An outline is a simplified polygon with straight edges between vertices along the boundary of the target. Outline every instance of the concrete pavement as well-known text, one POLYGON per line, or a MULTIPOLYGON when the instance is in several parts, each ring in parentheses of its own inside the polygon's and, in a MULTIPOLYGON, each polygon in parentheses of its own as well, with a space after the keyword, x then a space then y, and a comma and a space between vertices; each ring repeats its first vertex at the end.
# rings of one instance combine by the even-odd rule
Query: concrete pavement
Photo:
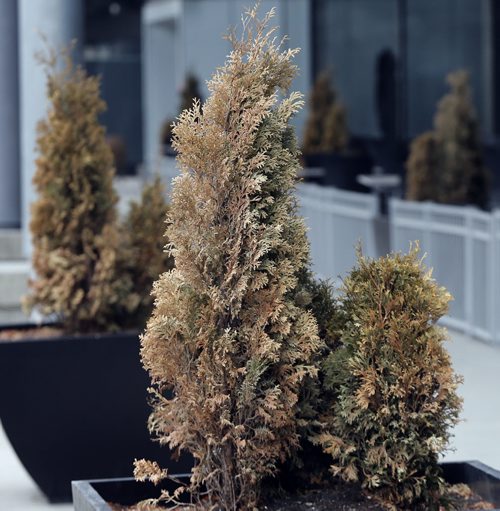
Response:
POLYGON ((450 340, 447 347, 452 357, 455 370, 464 377, 464 382, 458 391, 464 400, 462 416, 463 420, 455 429, 452 445, 456 450, 445 455, 445 460, 469 460, 476 459, 500 471, 500 346, 490 345, 464 336, 455 332, 450 332, 450 340))

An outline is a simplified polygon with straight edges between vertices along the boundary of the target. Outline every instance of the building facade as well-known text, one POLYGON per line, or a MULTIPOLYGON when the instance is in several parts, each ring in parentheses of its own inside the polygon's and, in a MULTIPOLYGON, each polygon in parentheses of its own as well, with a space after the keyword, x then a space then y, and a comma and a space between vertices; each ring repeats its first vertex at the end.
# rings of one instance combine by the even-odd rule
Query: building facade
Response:
MULTIPOLYGON (((230 26, 238 26, 242 11, 251 3, 246 0, 2 0, 0 6, 0 227, 24 226, 25 246, 29 248, 29 209, 34 197, 31 183, 35 165, 36 124, 45 114, 45 75, 33 56, 45 47, 40 33, 51 47, 59 47, 76 38, 80 42, 77 53, 90 73, 101 74, 103 96, 109 108, 102 118, 109 135, 120 141, 126 150, 126 163, 121 173, 153 172, 157 168, 160 151, 160 132, 165 120, 177 116, 180 103, 179 91, 187 75, 192 73, 200 82, 202 96, 207 97, 206 81, 228 53, 229 43, 222 38, 230 26)), ((500 18, 500 2, 491 0, 262 0, 262 13, 275 6, 279 35, 289 34, 285 45, 302 48, 296 62, 301 72, 292 87, 307 94, 316 75, 323 70, 330 70, 341 98, 347 108, 349 129, 355 135, 374 138, 388 137, 406 140, 430 128, 437 101, 446 90, 445 77, 451 71, 464 67, 470 72, 475 101, 486 142, 495 143, 500 127, 500 31, 495 28, 500 18)), ((295 121, 299 137, 306 112, 302 112, 295 121)))

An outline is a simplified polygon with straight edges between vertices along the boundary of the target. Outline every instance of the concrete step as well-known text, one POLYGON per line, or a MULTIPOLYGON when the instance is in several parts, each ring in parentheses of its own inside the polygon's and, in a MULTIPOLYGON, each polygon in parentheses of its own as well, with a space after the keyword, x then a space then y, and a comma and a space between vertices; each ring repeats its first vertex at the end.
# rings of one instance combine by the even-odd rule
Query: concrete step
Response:
POLYGON ((22 258, 22 233, 20 229, 8 229, 2 228, 0 231, 0 261, 5 260, 16 260, 22 258))
POLYGON ((0 325, 10 325, 30 323, 32 322, 31 318, 25 314, 20 306, 16 306, 14 307, 0 307, 0 325))
POLYGON ((0 261, 0 309, 20 308, 21 298, 28 292, 28 279, 30 274, 31 264, 25 260, 19 260, 15 261, 0 261))

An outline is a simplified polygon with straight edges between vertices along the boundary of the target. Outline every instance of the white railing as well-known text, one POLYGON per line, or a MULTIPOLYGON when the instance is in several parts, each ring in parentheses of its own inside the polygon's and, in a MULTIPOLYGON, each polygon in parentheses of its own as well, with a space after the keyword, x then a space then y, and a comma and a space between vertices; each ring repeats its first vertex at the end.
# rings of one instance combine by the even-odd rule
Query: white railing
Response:
POLYGON ((322 278, 336 279, 345 275, 354 265, 356 261, 355 247, 360 241, 365 254, 371 257, 378 256, 377 250, 376 227, 378 206, 376 197, 372 195, 346 191, 307 183, 298 184, 297 193, 302 215, 306 221, 311 248, 311 257, 315 273, 322 278))
POLYGON ((473 207, 449 206, 430 203, 419 203, 393 199, 390 204, 391 250, 407 250, 411 241, 419 240, 421 252, 427 254, 425 264, 433 269, 433 277, 453 294, 455 300, 451 303, 449 315, 443 319, 443 324, 459 329, 469 334, 487 341, 500 342, 500 212, 486 213, 473 207))

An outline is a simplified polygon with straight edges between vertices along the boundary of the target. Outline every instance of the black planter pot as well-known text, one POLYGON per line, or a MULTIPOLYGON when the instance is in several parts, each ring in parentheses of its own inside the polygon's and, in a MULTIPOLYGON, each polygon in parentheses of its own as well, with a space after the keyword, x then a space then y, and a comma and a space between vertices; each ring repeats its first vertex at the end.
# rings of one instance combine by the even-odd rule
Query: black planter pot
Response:
POLYGON ((363 143, 373 160, 374 164, 382 168, 384 174, 395 174, 404 178, 406 173, 405 165, 408 158, 409 148, 408 143, 401 140, 387 139, 364 138, 363 143))
POLYGON ((325 168, 325 172, 323 184, 327 186, 333 186, 344 190, 369 193, 368 189, 357 182, 357 177, 362 174, 371 174, 373 163, 370 157, 364 154, 350 154, 344 155, 342 154, 332 153, 326 155, 325 168))
MULTIPOLYGON (((138 483, 131 478, 118 479, 95 480, 85 481, 75 481, 72 483, 74 511, 111 511, 110 502, 125 505, 131 505, 145 499, 156 497, 159 493, 159 489, 151 484, 138 483)), ((451 484, 466 483, 479 495, 484 499, 493 503, 496 507, 494 511, 500 511, 500 471, 495 470, 477 461, 469 461, 467 462, 454 462, 442 464, 445 479, 451 484)), ((171 487, 166 489, 173 490, 174 484, 170 482, 171 487)), ((182 475, 178 478, 189 477, 186 475, 182 475)))
POLYGON ((320 168, 324 169, 323 177, 318 181, 324 185, 351 191, 364 192, 370 192, 356 181, 359 174, 371 174, 373 166, 373 161, 371 157, 365 150, 363 145, 358 141, 353 139, 350 146, 346 152, 342 153, 325 153, 303 154, 304 165, 309 168, 320 168))
MULTIPOLYGON (((148 376, 141 366, 139 355, 139 341, 137 333, 120 333, 9 341, 0 341, 0 417, 4 430, 21 462, 42 491, 51 502, 71 502, 71 481, 77 479, 132 476, 134 458, 147 458, 161 461, 164 466, 168 466, 168 451, 151 441, 147 428, 147 420, 150 410, 147 401, 148 376)), ((187 457, 178 463, 172 462, 169 467, 177 472, 189 471, 192 465, 187 457)))

